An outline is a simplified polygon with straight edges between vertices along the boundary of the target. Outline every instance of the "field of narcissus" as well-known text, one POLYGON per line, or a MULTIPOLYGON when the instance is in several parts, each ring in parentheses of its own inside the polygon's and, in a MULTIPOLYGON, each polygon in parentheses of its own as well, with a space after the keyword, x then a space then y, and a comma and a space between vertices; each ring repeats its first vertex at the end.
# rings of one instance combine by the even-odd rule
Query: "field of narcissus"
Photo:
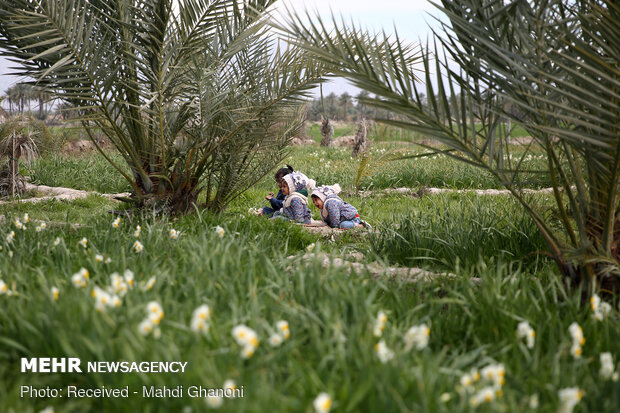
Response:
MULTIPOLYGON (((72 201, 45 200, 0 205, 0 364, 0 404, 5 412, 165 411, 296 412, 517 412, 617 412, 620 405, 620 316, 617 302, 606 300, 603 292, 567 292, 534 224, 510 197, 462 190, 502 188, 494 178, 442 155, 390 163, 367 173, 357 194, 353 184, 359 161, 351 159, 348 148, 294 148, 285 161, 322 184, 341 183, 344 197, 373 228, 319 234, 287 222, 273 221, 253 214, 252 209, 267 205, 263 195, 278 189, 271 175, 242 195, 220 215, 201 211, 178 217, 109 214, 108 210, 123 210, 123 205, 96 194, 72 201), (21 373, 21 358, 80 358, 83 372, 21 373), (71 385, 79 389, 129 389, 128 397, 73 397, 66 391, 71 385), (192 387, 243 389, 243 397, 187 395, 192 387), (139 370, 142 362, 186 363, 184 371, 167 373, 139 370), (127 362, 128 372, 86 371, 87 362, 127 362), (454 189, 418 196, 385 190, 397 187, 454 189), (171 390, 183 386, 182 396, 156 397, 149 389, 171 390), (427 271, 427 277, 399 276, 399 270, 416 267, 427 271), (39 396, 45 388, 61 389, 63 398, 39 396)), ((23 167, 34 183, 108 193, 129 190, 120 176, 98 156, 69 158, 51 154, 23 167)), ((548 177, 537 175, 523 180, 532 189, 546 188, 548 177)), ((542 206, 549 202, 550 194, 533 192, 532 198, 542 206)), ((393 144, 373 147, 376 155, 393 144)), ((545 160, 531 157, 532 167, 545 160)))

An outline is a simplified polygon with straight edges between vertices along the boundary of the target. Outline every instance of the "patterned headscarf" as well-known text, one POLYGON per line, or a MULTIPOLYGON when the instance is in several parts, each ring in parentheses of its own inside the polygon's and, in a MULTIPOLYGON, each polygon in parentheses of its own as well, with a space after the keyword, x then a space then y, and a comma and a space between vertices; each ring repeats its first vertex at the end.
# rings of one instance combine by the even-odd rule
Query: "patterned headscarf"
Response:
POLYGON ((317 183, 313 180, 309 179, 306 175, 300 172, 295 171, 291 173, 284 176, 283 180, 287 183, 290 193, 297 192, 307 188, 312 190, 317 183))
POLYGON ((311 194, 311 196, 316 196, 324 202, 328 196, 335 195, 339 194, 341 192, 341 188, 339 184, 333 184, 335 185, 327 186, 322 186, 315 189, 311 194))

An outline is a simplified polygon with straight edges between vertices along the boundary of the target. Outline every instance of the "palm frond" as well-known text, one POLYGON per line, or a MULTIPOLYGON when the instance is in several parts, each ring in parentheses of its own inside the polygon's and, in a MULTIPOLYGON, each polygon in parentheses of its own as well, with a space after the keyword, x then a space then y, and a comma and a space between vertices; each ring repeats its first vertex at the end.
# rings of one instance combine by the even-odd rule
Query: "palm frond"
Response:
POLYGON ((130 167, 129 175, 94 142, 102 154, 133 186, 135 195, 158 205, 161 197, 167 206, 179 202, 179 209, 190 209, 203 188, 207 189, 208 206, 218 208, 273 167, 281 157, 290 133, 282 131, 279 125, 298 124, 298 106, 326 72, 323 64, 309 61, 301 50, 288 47, 281 49, 267 25, 267 11, 276 0, 184 0, 179 3, 178 13, 173 12, 173 0, 121 0, 114 2, 99 0, 0 0, 0 49, 20 65, 19 74, 34 77, 38 83, 51 89, 77 110, 87 132, 94 125, 109 139, 130 167))
POLYGON ((435 33, 435 43, 424 48, 403 44, 397 36, 375 35, 332 19, 330 30, 317 16, 308 23, 291 11, 287 22, 273 25, 295 44, 329 66, 332 73, 347 78, 356 86, 377 96, 362 103, 396 113, 400 119, 379 121, 430 136, 441 145, 425 145, 431 149, 451 148, 450 156, 488 170, 518 199, 535 221, 557 260, 564 269, 572 265, 564 252, 570 249, 591 248, 601 255, 620 260, 617 228, 620 153, 619 124, 620 62, 620 7, 611 0, 581 1, 499 2, 491 0, 443 1, 436 6, 449 18, 447 24, 440 20, 442 34, 435 33), (506 118, 523 127, 534 137, 534 144, 524 150, 540 149, 547 155, 549 175, 553 183, 555 199, 565 234, 559 234, 525 198, 519 188, 520 176, 526 173, 520 160, 514 164, 502 125, 506 118), (422 101, 423 92, 429 102, 422 101))

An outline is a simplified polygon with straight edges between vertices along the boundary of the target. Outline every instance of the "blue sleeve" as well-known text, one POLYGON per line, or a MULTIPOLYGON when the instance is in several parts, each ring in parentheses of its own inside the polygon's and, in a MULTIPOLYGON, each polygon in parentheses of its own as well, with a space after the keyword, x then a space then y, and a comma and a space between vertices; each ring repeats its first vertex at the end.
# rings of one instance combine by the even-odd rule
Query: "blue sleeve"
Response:
POLYGON ((278 210, 282 208, 283 206, 283 201, 285 197, 281 190, 279 190, 276 196, 272 198, 269 200, 271 205, 273 209, 278 210))
POLYGON ((273 209, 278 210, 282 208, 283 206, 283 201, 281 200, 279 200, 274 197, 273 199, 272 197, 269 201, 273 209))
POLYGON ((340 208, 340 202, 333 202, 326 203, 324 207, 327 208, 328 214, 328 224, 333 228, 338 228, 340 224, 340 217, 341 213, 340 208))

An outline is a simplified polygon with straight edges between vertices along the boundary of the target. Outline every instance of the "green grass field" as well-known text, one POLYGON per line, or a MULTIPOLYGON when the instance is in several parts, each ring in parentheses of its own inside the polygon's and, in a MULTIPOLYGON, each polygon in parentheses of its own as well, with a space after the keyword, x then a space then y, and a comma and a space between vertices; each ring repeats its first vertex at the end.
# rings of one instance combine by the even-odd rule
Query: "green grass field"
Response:
MULTIPOLYGON (((370 140, 381 142, 415 142, 424 139, 425 137, 417 133, 389 126, 378 124, 373 124, 368 130, 368 136, 370 140)), ((338 138, 342 136, 353 135, 356 133, 357 125, 353 122, 338 122, 334 128, 334 138, 338 138)), ((306 127, 305 132, 307 136, 320 143, 322 136, 320 130, 320 122, 314 122, 306 127)), ((516 125, 512 125, 509 135, 513 138, 520 138, 529 136, 529 134, 522 126, 516 125)), ((507 130, 507 126, 504 124, 504 134, 507 130)))
MULTIPOLYGON (((607 318, 598 322, 578 291, 567 293, 534 224, 514 200, 508 197, 450 193, 415 197, 400 195, 362 197, 354 194, 353 179, 357 166, 348 149, 294 148, 286 161, 322 184, 340 183, 349 195, 343 195, 376 230, 369 234, 355 230, 331 242, 297 226, 250 215, 247 209, 267 205, 263 195, 277 188, 270 176, 238 198, 220 215, 200 211, 178 218, 143 216, 122 219, 116 229, 109 210, 123 207, 97 195, 71 202, 52 201, 1 205, 0 276, 7 289, 0 297, 0 404, 2 412, 37 412, 51 405, 57 412, 130 411, 153 412, 200 412, 209 410, 214 400, 186 397, 178 398, 21 398, 21 386, 47 387, 122 388, 142 392, 142 386, 222 387, 227 379, 243 387, 245 397, 224 399, 219 412, 314 412, 313 400, 324 391, 333 399, 332 412, 557 412, 560 406, 559 390, 576 387, 584 392, 575 412, 617 412, 620 405, 620 384, 601 375, 601 353, 611 352, 616 372, 620 355, 620 318, 617 301, 607 318), (187 361, 185 374, 20 373, 21 357, 77 357, 86 361, 187 361), (409 283, 335 266, 323 267, 319 259, 301 260, 311 244, 316 252, 346 258, 349 253, 362 252, 361 262, 393 266, 418 266, 434 272, 450 272, 454 277, 409 283), (111 274, 133 272, 133 286, 126 282, 126 295, 114 290, 119 299, 118 306, 102 305, 97 288, 113 288, 111 274), (232 333, 239 324, 255 330, 259 343, 247 360, 232 333), (139 330, 150 302, 157 302, 164 310, 156 329, 145 335, 139 330), (427 346, 407 348, 407 330, 425 323, 430 329, 427 346), (192 312, 203 304, 209 305, 208 332, 192 331, 192 312), (585 338, 580 357, 575 357, 569 326, 578 322, 585 338), (280 320, 288 321, 291 336, 278 346, 270 345, 280 320), (532 349, 517 334, 517 325, 526 320, 536 332, 532 349), (83 287, 76 287, 71 277, 83 268, 90 274, 83 287), (380 336, 374 333, 380 310, 388 317, 380 336), (13 223, 28 213, 30 222, 19 230, 13 223), (504 375, 483 368, 502 364, 504 375), (476 379, 475 371, 495 375, 476 379), (177 240, 170 237, 171 229, 181 232, 177 240), (135 253, 135 241, 142 243, 143 251, 135 253), (37 232, 40 221, 46 221, 46 228, 37 232), (141 227, 139 238, 134 237, 137 224, 141 227)), ((490 175, 442 156, 386 164, 363 180, 363 189, 429 186, 458 189, 502 188, 490 175)), ((34 183, 111 193, 130 190, 128 184, 98 155, 79 157, 47 156, 22 169, 34 183)), ((535 174, 525 185, 536 189, 548 185, 548 178, 535 174)), ((535 198, 542 210, 552 203, 548 195, 535 198)), ((376 154, 394 144, 374 144, 376 154)), ((534 168, 545 159, 536 157, 527 160, 534 168)))
MULTIPOLYGON (((455 160, 446 155, 439 154, 431 156, 380 164, 378 168, 373 168, 371 175, 363 178, 360 189, 380 189, 401 187, 418 188, 423 186, 458 189, 502 189, 501 183, 489 173, 455 160)), ((51 186, 60 186, 109 193, 129 191, 130 186, 117 171, 112 168, 100 154, 94 152, 85 156, 69 157, 62 155, 50 155, 35 161, 30 166, 22 165, 22 174, 30 176, 33 183, 51 186)), ((359 165, 359 160, 351 158, 351 148, 296 147, 283 162, 291 164, 296 170, 302 171, 322 184, 340 183, 343 188, 354 189, 354 177, 359 165)), ((544 167, 545 160, 542 154, 526 157, 524 164, 533 173, 523 174, 522 181, 523 187, 536 189, 550 186, 550 178, 544 174, 534 172, 544 167)), ((379 142, 371 144, 370 155, 374 159, 390 150, 399 149, 408 154, 420 154, 429 152, 412 145, 379 142)), ((252 189, 271 192, 276 184, 269 176, 252 189)), ((111 158, 119 165, 124 165, 121 156, 112 154, 111 158)))

